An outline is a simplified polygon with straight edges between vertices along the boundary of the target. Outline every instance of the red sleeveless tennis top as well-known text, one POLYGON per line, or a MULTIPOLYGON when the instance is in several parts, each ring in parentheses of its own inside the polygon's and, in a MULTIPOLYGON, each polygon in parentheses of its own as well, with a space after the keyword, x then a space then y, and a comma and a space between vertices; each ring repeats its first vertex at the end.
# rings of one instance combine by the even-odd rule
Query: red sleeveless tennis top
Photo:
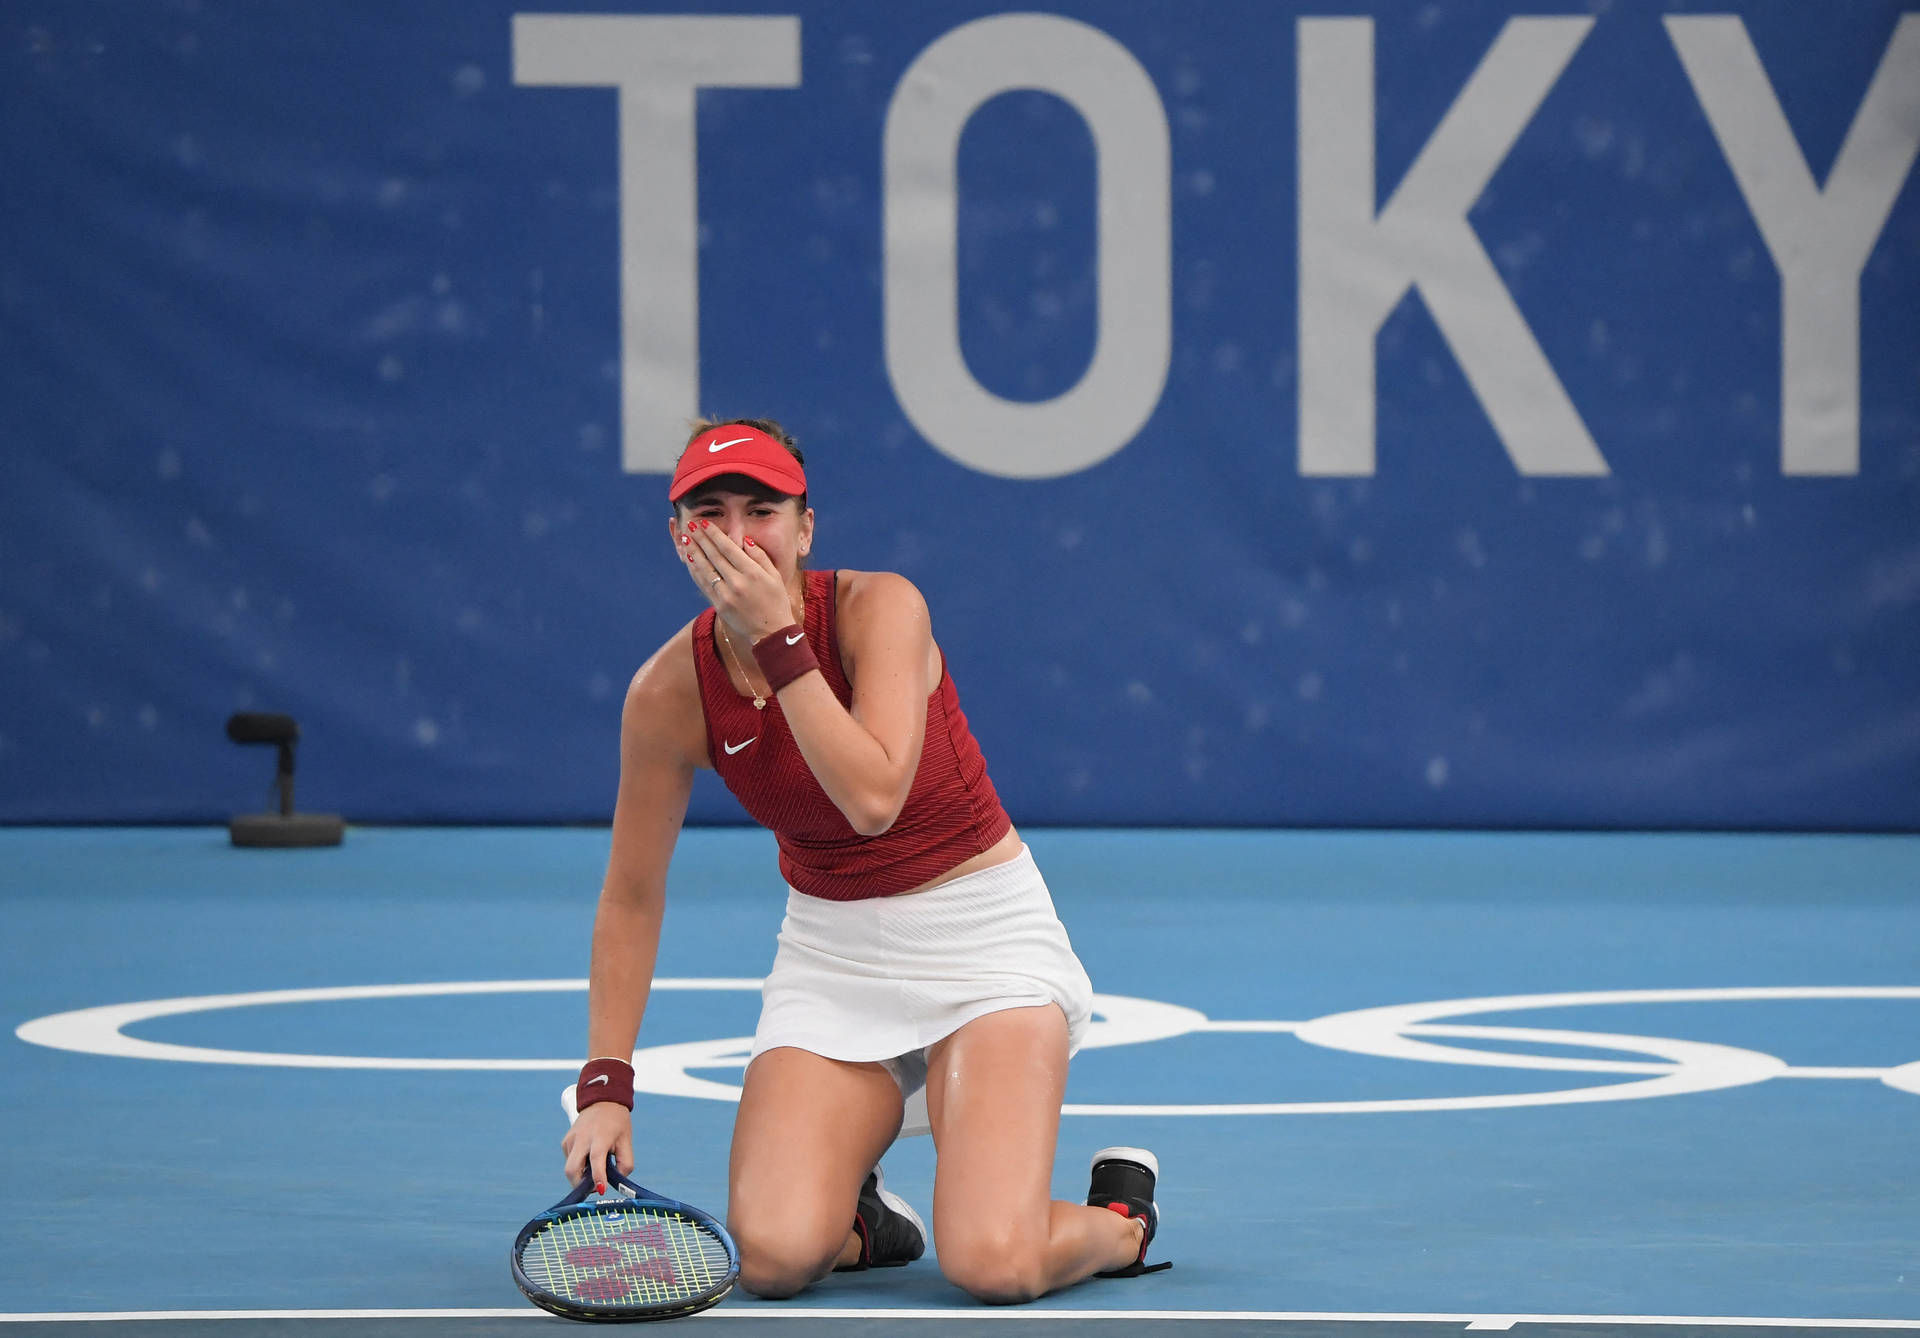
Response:
MULTIPOLYGON (((870 837, 857 834, 816 780, 795 743, 776 697, 761 710, 734 688, 714 643, 714 610, 708 609, 694 621, 693 646, 710 758, 718 774, 749 814, 777 837, 781 873, 795 890, 828 900, 857 900, 891 895, 928 882, 995 844, 1011 827, 960 706, 953 679, 943 660, 940 681, 928 698, 925 739, 917 771, 900 815, 886 833, 870 837)), ((827 682, 842 705, 851 710, 852 688, 841 663, 836 631, 837 572, 804 572, 806 631, 827 682)))

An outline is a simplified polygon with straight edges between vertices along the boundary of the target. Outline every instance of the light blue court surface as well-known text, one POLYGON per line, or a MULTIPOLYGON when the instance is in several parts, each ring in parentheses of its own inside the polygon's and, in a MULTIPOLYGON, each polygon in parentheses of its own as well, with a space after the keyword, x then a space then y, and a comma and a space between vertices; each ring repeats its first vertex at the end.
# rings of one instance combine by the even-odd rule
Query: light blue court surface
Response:
MULTIPOLYGON (((1259 1332, 1366 1325, 1422 1334, 1510 1316, 1920 1321, 1920 837, 1035 831, 1026 833, 1104 1002, 1098 1034, 1074 1064, 1054 1191, 1084 1195, 1086 1155, 1107 1143, 1144 1144, 1161 1158, 1164 1274, 1087 1284, 1016 1311, 984 1311, 943 1281, 932 1258, 904 1269, 836 1277, 780 1306, 734 1296, 696 1332, 1084 1332, 1084 1312, 1133 1316, 1127 1332, 1259 1332)), ((234 851, 217 828, 0 831, 5 1223, 0 1308, 8 1316, 113 1312, 449 1310, 460 1316, 390 1321, 405 1333, 525 1332, 505 1259, 516 1227, 559 1195, 560 1090, 582 1054, 588 934, 608 839, 604 829, 353 829, 337 851, 234 851)), ((730 1103, 784 896, 767 835, 721 829, 686 833, 674 860, 660 987, 642 1035, 638 1180, 716 1211, 724 1206, 730 1103)), ((906 1140, 886 1160, 889 1185, 928 1209, 933 1147, 906 1140)), ((83 1329, 180 1334, 192 1325, 129 1318, 83 1329)))

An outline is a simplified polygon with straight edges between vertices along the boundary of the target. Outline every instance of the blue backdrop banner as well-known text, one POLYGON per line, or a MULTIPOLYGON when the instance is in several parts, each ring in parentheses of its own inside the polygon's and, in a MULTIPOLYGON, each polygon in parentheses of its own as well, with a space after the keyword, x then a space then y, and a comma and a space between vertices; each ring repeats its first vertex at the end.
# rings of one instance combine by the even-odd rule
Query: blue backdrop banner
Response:
MULTIPOLYGON (((921 587, 1007 807, 1022 823, 1916 827, 1920 811, 1920 14, 1890 3, 1434 0, 1431 4, 1082 0, 1042 14, 939 1, 803 0, 747 15, 704 4, 538 9, 491 0, 278 4, 215 0, 14 0, 0 16, 0 399, 0 821, 208 820, 262 807, 271 762, 223 739, 230 711, 283 710, 301 721, 300 805, 363 820, 603 820, 612 810, 621 701, 633 669, 701 607, 668 542, 665 475, 697 414, 775 416, 808 451, 818 566, 897 569, 921 587)), ((706 775, 693 820, 742 816, 706 775)))

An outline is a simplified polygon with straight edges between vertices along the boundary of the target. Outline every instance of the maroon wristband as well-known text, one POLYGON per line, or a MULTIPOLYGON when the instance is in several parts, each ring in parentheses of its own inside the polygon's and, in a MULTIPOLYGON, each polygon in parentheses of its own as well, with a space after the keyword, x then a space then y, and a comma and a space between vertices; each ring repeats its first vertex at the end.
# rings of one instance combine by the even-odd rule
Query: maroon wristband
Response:
POLYGON ((807 640, 804 628, 794 623, 752 644, 752 653, 772 692, 776 693, 783 687, 810 672, 818 670, 819 664, 807 640))
POLYGON ((615 1102, 631 1110, 633 1105, 634 1070, 630 1064, 617 1058, 594 1058, 583 1065, 576 1086, 575 1102, 577 1112, 599 1102, 615 1102))

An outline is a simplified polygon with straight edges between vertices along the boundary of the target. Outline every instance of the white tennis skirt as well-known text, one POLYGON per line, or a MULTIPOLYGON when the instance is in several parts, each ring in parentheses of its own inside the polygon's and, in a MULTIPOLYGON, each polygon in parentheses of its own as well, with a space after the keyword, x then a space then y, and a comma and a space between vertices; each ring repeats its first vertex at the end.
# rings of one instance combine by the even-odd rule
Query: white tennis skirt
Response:
POLYGON ((1007 1009, 1058 1004, 1067 1018, 1070 1054, 1078 1050, 1091 1017, 1092 988, 1028 848, 1012 860, 921 892, 855 901, 830 901, 791 889, 774 962, 762 988, 763 1003, 751 1055, 787 1045, 843 1061, 882 1062, 911 1099, 904 1133, 924 1132, 925 1049, 978 1017, 1007 1009))

